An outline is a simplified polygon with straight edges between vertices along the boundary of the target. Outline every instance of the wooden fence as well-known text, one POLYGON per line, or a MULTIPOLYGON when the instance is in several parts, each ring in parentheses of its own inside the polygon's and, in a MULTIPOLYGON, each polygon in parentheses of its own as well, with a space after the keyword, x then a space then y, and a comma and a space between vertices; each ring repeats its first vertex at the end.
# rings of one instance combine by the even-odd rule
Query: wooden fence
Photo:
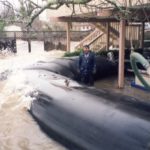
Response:
MULTIPOLYGON (((47 51, 54 49, 57 49, 66 50, 66 32, 64 31, 2 31, 4 32, 0 32, 0 50, 2 50, 6 48, 7 47, 12 48, 12 52, 13 51, 17 52, 16 45, 16 40, 21 40, 28 41, 28 51, 31 52, 31 41, 43 41, 44 43, 44 50, 47 51)), ((71 34, 71 41, 79 41, 81 40, 88 35, 91 31, 72 31, 71 34)))

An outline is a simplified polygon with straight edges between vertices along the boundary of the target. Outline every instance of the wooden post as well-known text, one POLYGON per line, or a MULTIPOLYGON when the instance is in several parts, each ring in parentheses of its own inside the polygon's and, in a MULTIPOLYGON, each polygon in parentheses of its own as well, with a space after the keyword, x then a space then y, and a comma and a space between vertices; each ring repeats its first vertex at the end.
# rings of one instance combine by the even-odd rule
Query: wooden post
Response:
POLYGON ((125 20, 121 20, 120 23, 120 30, 119 45, 119 64, 118 79, 118 86, 119 88, 123 88, 124 86, 124 63, 125 49, 125 34, 126 36, 125 32, 126 33, 125 29, 126 31, 125 20))
POLYGON ((141 33, 141 39, 140 46, 143 50, 144 46, 144 34, 145 26, 145 22, 142 22, 141 33))
POLYGON ((31 41, 32 40, 28 39, 28 52, 31 53, 31 41))
POLYGON ((13 43, 14 41, 13 46, 13 52, 16 53, 17 53, 17 47, 16 36, 16 32, 14 32, 14 38, 13 43))
POLYGON ((28 52, 31 53, 31 40, 30 37, 31 39, 30 32, 31 31, 28 31, 28 52))
POLYGON ((27 33, 28 37, 27 35, 28 48, 28 52, 31 53, 31 39, 30 32, 30 28, 27 28, 27 33))
POLYGON ((45 31, 43 31, 43 39, 44 47, 44 51, 46 51, 46 46, 45 35, 45 31))
POLYGON ((67 22, 67 51, 70 52, 70 37, 71 39, 70 34, 70 22, 67 22))
POLYGON ((110 42, 110 32, 109 31, 110 27, 110 23, 108 21, 106 24, 107 33, 106 34, 106 50, 108 51, 109 50, 110 42))
POLYGON ((140 36, 140 29, 141 29, 139 25, 138 27, 138 44, 139 42, 138 48, 141 48, 141 46, 140 39, 141 41, 140 36))

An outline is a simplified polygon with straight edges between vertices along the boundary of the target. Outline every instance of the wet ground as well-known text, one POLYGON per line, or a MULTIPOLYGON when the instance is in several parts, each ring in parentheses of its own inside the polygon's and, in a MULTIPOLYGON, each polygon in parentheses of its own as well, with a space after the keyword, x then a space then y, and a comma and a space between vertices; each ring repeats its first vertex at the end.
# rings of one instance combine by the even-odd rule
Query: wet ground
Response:
MULTIPOLYGON (((42 53, 38 50, 37 43, 34 43, 36 47, 35 55, 26 54, 28 53, 24 47, 24 53, 22 48, 23 46, 19 45, 22 51, 18 51, 18 55, 13 55, 11 56, 6 54, 0 56, 0 73, 3 73, 0 83, 0 124, 1 122, 0 129, 0 150, 65 150, 65 148, 48 137, 41 131, 38 125, 30 115, 27 110, 32 100, 32 98, 26 95, 34 90, 30 87, 20 84, 23 79, 23 74, 18 74, 18 69, 21 73, 21 68, 27 65, 29 65, 37 61, 44 60, 44 59, 48 60, 52 60, 56 53, 60 56, 63 54, 59 51, 55 52, 49 52, 52 54, 46 53, 42 53), (9 77, 12 71, 14 72, 12 77, 9 77), (18 81, 17 85, 16 85, 14 81, 18 81), (24 54, 20 56, 19 54, 24 54)), ((142 100, 150 100, 150 94, 144 91, 136 89, 130 86, 131 81, 135 78, 131 77, 127 77, 125 80, 125 88, 120 90, 117 86, 117 77, 110 77, 112 78, 103 79, 95 82, 95 86, 98 88, 108 89, 112 91, 117 92, 136 97, 142 100)))
POLYGON ((136 88, 131 86, 131 82, 134 81, 134 75, 130 75, 129 77, 129 75, 125 77, 125 87, 123 89, 119 89, 118 86, 118 80, 116 76, 102 79, 98 81, 95 82, 95 87, 98 88, 106 89, 110 90, 114 92, 121 93, 125 95, 131 96, 139 99, 140 100, 147 100, 145 101, 149 100, 150 102, 150 92, 139 89, 136 88))

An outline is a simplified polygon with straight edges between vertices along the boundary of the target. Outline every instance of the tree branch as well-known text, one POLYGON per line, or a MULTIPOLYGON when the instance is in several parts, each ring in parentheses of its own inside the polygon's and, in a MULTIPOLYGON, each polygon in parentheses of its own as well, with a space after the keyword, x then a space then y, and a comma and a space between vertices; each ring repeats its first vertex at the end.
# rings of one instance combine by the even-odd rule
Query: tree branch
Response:
POLYGON ((30 21, 27 25, 27 28, 29 25, 30 27, 33 22, 44 10, 49 9, 57 9, 61 6, 63 5, 61 4, 60 4, 55 7, 51 7, 51 5, 47 5, 44 7, 33 16, 30 21))
POLYGON ((72 4, 73 6, 73 14, 74 12, 74 5, 77 4, 85 4, 91 1, 92 0, 49 0, 47 4, 48 5, 46 5, 42 8, 34 15, 33 14, 33 18, 32 16, 31 19, 27 26, 31 26, 31 25, 36 18, 37 17, 45 10, 47 9, 51 9, 55 10, 62 6, 62 5, 66 4, 67 5, 72 4))
POLYGON ((31 0, 27 0, 37 8, 43 8, 41 6, 35 3, 31 0))

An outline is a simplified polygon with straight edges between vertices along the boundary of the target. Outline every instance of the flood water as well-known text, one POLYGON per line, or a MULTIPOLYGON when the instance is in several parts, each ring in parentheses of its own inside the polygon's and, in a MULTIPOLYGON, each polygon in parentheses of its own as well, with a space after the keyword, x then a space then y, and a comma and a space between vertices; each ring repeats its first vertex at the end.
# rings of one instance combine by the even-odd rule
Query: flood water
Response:
POLYGON ((24 80, 22 69, 25 66, 46 58, 51 59, 47 53, 43 54, 37 54, 35 55, 29 54, 17 56, 12 55, 8 54, 0 54, 0 150, 66 150, 66 148, 65 148, 54 141, 45 135, 40 129, 38 125, 34 120, 30 114, 28 112, 28 107, 30 106, 31 102, 34 98, 29 97, 29 93, 34 91, 34 89, 33 89, 27 85, 22 85, 22 80, 24 80))
MULTIPOLYGON (((19 52, 18 55, 6 54, 0 54, 0 150, 66 150, 66 148, 51 139, 44 134, 40 129, 38 125, 34 120, 30 114, 28 113, 28 109, 34 97, 30 98, 29 93, 34 92, 36 93, 33 88, 27 85, 22 84, 24 79, 22 68, 35 62, 42 60, 52 60, 54 56, 52 52, 51 54, 47 53, 37 53, 37 50, 36 53, 31 54, 19 52)), ((98 88, 108 89, 113 91, 140 98, 141 99, 150 100, 149 93, 130 87, 130 83, 133 78, 126 78, 126 85, 124 90, 119 90, 117 87, 117 77, 113 77, 108 79, 104 79, 96 82, 95 85, 98 88)), ((59 55, 60 57, 60 52, 59 55)))

